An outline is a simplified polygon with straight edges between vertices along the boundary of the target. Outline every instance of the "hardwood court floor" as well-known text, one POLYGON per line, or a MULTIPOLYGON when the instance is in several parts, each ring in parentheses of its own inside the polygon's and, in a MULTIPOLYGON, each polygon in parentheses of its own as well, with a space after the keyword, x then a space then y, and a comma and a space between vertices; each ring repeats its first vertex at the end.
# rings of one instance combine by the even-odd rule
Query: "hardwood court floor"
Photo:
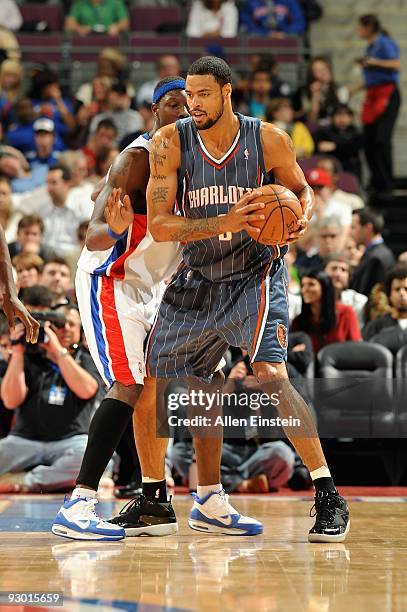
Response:
MULTIPOLYGON (((243 512, 264 521, 265 534, 253 537, 208 536, 187 528, 187 517, 191 503, 189 496, 176 496, 174 503, 180 526, 179 535, 160 538, 132 538, 116 543, 75 542, 56 537, 48 530, 61 501, 61 496, 0 496, 0 591, 64 591, 65 610, 89 610, 95 606, 103 610, 123 609, 147 612, 163 610, 322 612, 407 612, 407 496, 397 497, 351 498, 352 527, 347 541, 342 544, 308 544, 306 535, 312 522, 308 515, 311 504, 305 497, 237 496, 231 501, 243 512)), ((102 502, 96 509, 108 518, 123 506, 123 502, 102 502)), ((19 609, 0 606, 1 611, 19 609)))

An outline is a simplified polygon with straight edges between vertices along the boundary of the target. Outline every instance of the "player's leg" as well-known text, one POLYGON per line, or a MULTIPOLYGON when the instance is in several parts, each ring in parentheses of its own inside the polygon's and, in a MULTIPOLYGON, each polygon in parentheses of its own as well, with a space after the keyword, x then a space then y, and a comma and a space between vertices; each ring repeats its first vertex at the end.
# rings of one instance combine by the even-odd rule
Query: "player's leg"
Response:
POLYGON ((269 394, 277 393, 279 398, 277 409, 280 416, 287 419, 296 419, 300 426, 284 427, 286 434, 310 472, 316 491, 315 505, 316 513, 316 522, 309 535, 309 541, 344 541, 349 528, 349 512, 346 503, 337 492, 324 455, 313 418, 307 404, 289 381, 285 362, 287 349, 288 311, 287 289, 288 281, 286 267, 282 260, 275 260, 269 274, 263 276, 258 285, 247 292, 249 302, 248 307, 250 313, 256 301, 262 304, 257 320, 252 320, 249 316, 249 337, 245 339, 249 347, 253 370, 259 382, 269 394))
MULTIPOLYGON (((228 346, 225 340, 216 333, 214 322, 216 311, 223 308, 218 298, 220 294, 218 285, 205 280, 201 275, 183 267, 174 276, 165 292, 150 335, 146 353, 147 369, 150 376, 160 379, 197 377, 203 379, 214 372, 228 346)), ((220 481, 221 438, 216 439, 204 436, 195 436, 203 439, 196 444, 198 477, 200 479, 189 521, 191 527, 200 531, 233 535, 253 535, 262 532, 262 524, 248 517, 241 516, 229 503, 220 481)))
POLYGON ((155 380, 146 378, 143 390, 137 402, 133 417, 136 446, 140 462, 142 474, 142 494, 129 502, 117 517, 112 518, 110 522, 124 529, 127 536, 154 535, 162 536, 176 533, 178 529, 177 520, 171 502, 167 497, 167 490, 165 476, 165 456, 168 444, 168 438, 158 437, 156 429, 156 389, 155 380))

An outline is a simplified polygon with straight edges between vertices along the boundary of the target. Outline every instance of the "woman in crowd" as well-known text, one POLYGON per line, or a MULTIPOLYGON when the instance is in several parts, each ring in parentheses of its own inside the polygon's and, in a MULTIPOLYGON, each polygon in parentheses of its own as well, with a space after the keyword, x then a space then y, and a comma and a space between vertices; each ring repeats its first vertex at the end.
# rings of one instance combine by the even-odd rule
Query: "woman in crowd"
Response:
POLYGON ((292 332, 299 331, 306 332, 311 338, 315 354, 326 345, 337 342, 352 341, 360 341, 362 338, 357 316, 352 307, 336 301, 334 288, 330 278, 324 271, 308 271, 301 277, 302 312, 292 321, 292 332))
POLYGON ((332 66, 330 62, 327 58, 321 56, 313 58, 308 67, 305 86, 298 91, 296 96, 295 104, 301 118, 306 121, 311 130, 314 130, 321 126, 329 124, 330 118, 336 106, 340 103, 346 103, 349 97, 348 90, 344 87, 340 87, 334 82, 333 75, 332 66))
POLYGON ((238 10, 234 0, 193 0, 188 19, 186 31, 188 37, 207 37, 211 36, 216 37, 232 38, 237 36, 239 19, 238 10))
POLYGON ((369 43, 364 58, 360 60, 363 70, 363 83, 353 87, 353 92, 362 86, 365 90, 366 95, 362 113, 362 123, 364 127, 364 142, 366 159, 370 170, 370 189, 376 193, 387 193, 391 191, 393 186, 392 137, 400 106, 400 93, 398 87, 399 73, 401 66, 399 48, 397 44, 382 27, 378 18, 372 14, 367 14, 359 18, 358 27, 358 36, 369 43))

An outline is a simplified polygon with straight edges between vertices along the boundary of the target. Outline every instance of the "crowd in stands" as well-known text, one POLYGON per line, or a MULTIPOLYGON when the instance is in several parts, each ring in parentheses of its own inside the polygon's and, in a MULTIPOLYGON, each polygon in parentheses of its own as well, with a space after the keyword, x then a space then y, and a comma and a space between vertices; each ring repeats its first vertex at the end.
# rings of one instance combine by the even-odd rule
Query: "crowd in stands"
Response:
MULTIPOLYGON (((93 208, 90 196, 98 181, 105 176, 115 156, 137 136, 152 128, 151 104, 154 87, 160 79, 185 72, 185 60, 175 54, 164 54, 157 60, 155 73, 138 88, 128 79, 127 58, 116 48, 101 48, 93 77, 73 92, 61 86, 59 71, 47 64, 24 65, 14 33, 24 26, 17 4, 12 0, 1 0, 0 15, 0 223, 6 235, 20 295, 35 311, 44 310, 61 314, 62 326, 47 324, 48 344, 40 344, 38 352, 28 354, 18 327, 10 337, 3 320, 1 326, 1 414, 0 473, 17 472, 16 490, 53 490, 71 486, 84 449, 88 424, 103 385, 88 354, 75 307, 74 273, 93 208), (69 405, 62 423, 56 415, 55 406, 69 405), (86 382, 81 388, 72 380, 73 371, 86 382), (26 379, 18 394, 14 381, 26 379), (15 409, 18 417, 12 425, 10 416, 15 409), (56 359, 62 350, 67 359, 56 359)), ((234 109, 273 123, 290 134, 299 162, 316 194, 316 210, 307 234, 287 253, 291 329, 288 362, 291 375, 303 379, 310 364, 318 364, 318 350, 332 343, 374 341, 390 346, 394 354, 407 342, 407 254, 401 254, 399 263, 383 239, 384 220, 380 212, 366 205, 362 150, 371 171, 369 187, 379 193, 392 188, 391 130, 398 107, 398 48, 373 16, 365 16, 359 22, 359 34, 370 43, 363 64, 367 100, 361 126, 348 104, 354 92, 350 86, 336 84, 329 58, 315 57, 310 60, 304 82, 296 89, 285 80, 282 69, 270 53, 248 55, 246 71, 235 73, 234 109), (383 125, 389 128, 383 145, 383 125)), ((305 34, 308 16, 318 10, 318 3, 295 0, 242 0, 192 0, 185 29, 187 37, 234 38, 241 32, 278 39, 305 34)), ((222 461, 223 477, 229 491, 269 491, 290 481, 294 489, 311 485, 305 469, 286 442, 259 439, 255 433, 252 438, 226 441, 222 461)), ((130 29, 129 12, 124 0, 76 0, 66 8, 65 30, 84 37, 103 32, 115 36, 130 29)), ((226 376, 245 393, 253 377, 245 353, 234 350, 226 368, 226 376)), ((173 446, 171 459, 181 478, 187 479, 193 456, 191 443, 179 440, 173 446)))

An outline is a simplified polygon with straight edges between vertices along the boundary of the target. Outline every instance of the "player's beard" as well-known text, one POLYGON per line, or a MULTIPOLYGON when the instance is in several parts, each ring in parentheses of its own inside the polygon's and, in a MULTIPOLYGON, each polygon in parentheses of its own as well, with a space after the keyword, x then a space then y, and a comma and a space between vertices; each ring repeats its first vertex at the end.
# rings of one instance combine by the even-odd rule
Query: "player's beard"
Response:
POLYGON ((224 101, 222 98, 222 103, 221 107, 215 116, 215 117, 208 118, 204 124, 199 126, 195 124, 198 130, 199 131, 206 130, 214 126, 222 116, 224 111, 224 101))

